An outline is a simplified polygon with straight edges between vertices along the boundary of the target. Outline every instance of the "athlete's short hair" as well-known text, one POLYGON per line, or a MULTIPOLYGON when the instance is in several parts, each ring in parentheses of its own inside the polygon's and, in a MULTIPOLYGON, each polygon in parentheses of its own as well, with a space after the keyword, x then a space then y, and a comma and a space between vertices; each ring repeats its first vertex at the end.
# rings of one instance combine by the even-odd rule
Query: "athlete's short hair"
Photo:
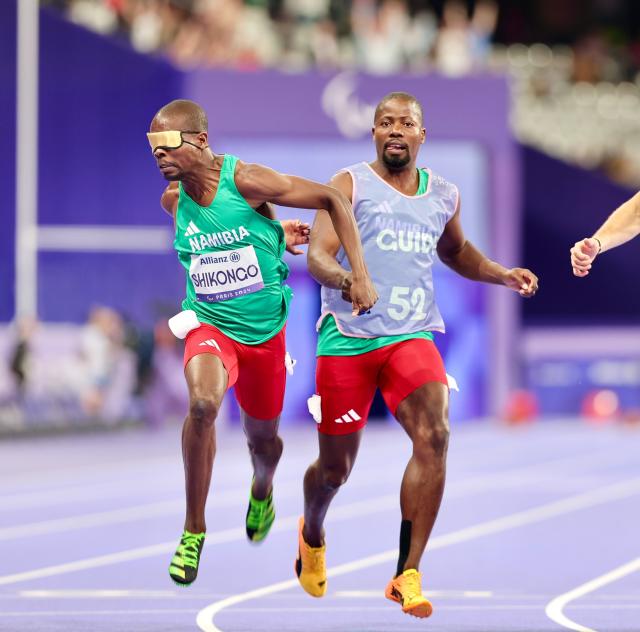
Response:
POLYGON ((193 131, 208 131, 208 120, 206 112, 200 105, 193 101, 185 99, 178 99, 172 101, 161 108, 156 114, 156 118, 161 117, 176 116, 181 117, 186 129, 193 131))
POLYGON ((419 112, 421 126, 424 122, 424 115, 422 106, 419 100, 414 96, 406 92, 399 91, 395 91, 389 93, 381 99, 376 108, 374 116, 374 120, 377 119, 381 109, 390 101, 396 99, 405 101, 414 104, 419 112))

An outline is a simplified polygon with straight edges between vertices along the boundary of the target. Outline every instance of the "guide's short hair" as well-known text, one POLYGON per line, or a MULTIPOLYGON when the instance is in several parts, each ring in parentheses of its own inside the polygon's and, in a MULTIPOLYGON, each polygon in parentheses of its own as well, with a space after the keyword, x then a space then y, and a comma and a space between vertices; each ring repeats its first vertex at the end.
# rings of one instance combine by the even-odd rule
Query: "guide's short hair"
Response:
POLYGON ((419 112, 421 126, 424 122, 424 115, 422 106, 419 100, 414 96, 406 92, 397 91, 395 92, 391 92, 383 97, 376 107, 374 116, 374 120, 377 119, 381 109, 390 101, 396 99, 405 101, 414 104, 419 112))

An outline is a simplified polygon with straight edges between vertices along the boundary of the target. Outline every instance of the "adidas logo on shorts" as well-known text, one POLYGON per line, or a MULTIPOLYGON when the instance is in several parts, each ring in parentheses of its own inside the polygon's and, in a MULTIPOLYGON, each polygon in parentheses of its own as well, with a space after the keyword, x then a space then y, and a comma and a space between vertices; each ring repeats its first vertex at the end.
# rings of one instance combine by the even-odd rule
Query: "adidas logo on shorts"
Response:
POLYGON ((335 423, 350 423, 361 420, 361 417, 351 408, 347 413, 335 419, 335 423))
POLYGON ((222 351, 221 350, 218 344, 215 340, 216 339, 209 339, 199 343, 198 347, 199 346, 208 346, 215 347, 218 351, 222 351))

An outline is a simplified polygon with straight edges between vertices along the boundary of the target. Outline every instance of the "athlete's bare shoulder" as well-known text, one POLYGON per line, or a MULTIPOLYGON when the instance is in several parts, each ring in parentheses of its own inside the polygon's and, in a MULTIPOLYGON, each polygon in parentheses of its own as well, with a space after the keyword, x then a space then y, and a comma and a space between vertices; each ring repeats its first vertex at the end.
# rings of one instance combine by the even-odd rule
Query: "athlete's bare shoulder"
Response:
POLYGON ((262 174, 263 170, 267 170, 268 168, 260 164, 254 163, 249 163, 238 159, 235 168, 235 174, 236 183, 250 180, 262 174))
POLYGON ((269 183, 274 178, 283 177, 278 172, 264 165, 256 163, 249 163, 239 160, 236 164, 234 176, 236 184, 239 190, 246 188, 252 190, 256 187, 261 187, 269 183))
POLYGON ((250 206, 260 213, 268 217, 270 212, 264 199, 259 193, 261 187, 259 183, 263 174, 262 169, 267 169, 261 165, 253 163, 248 163, 238 159, 236 163, 234 175, 234 180, 237 190, 245 199, 250 206))
POLYGON ((164 191, 161 197, 161 205, 164 211, 173 217, 175 216, 177 209, 179 194, 178 182, 170 182, 164 191))
POLYGON ((347 171, 340 171, 331 178, 329 185, 337 189, 347 196, 352 203, 353 189, 353 182, 351 174, 347 171))
POLYGON ((246 163, 238 160, 235 171, 234 179, 238 192, 244 197, 248 204, 254 208, 261 206, 264 202, 271 201, 291 188, 290 178, 264 165, 253 163, 246 163))

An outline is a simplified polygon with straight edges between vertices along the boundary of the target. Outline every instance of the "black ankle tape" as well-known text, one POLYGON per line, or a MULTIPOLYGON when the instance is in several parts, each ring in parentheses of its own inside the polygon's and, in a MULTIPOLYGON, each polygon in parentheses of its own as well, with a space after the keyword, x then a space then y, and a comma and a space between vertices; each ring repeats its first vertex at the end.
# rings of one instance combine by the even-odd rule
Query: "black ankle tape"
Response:
POLYGON ((399 555, 396 576, 403 574, 405 564, 409 553, 411 540, 412 526, 412 522, 407 520, 402 520, 401 524, 399 548, 399 555))

